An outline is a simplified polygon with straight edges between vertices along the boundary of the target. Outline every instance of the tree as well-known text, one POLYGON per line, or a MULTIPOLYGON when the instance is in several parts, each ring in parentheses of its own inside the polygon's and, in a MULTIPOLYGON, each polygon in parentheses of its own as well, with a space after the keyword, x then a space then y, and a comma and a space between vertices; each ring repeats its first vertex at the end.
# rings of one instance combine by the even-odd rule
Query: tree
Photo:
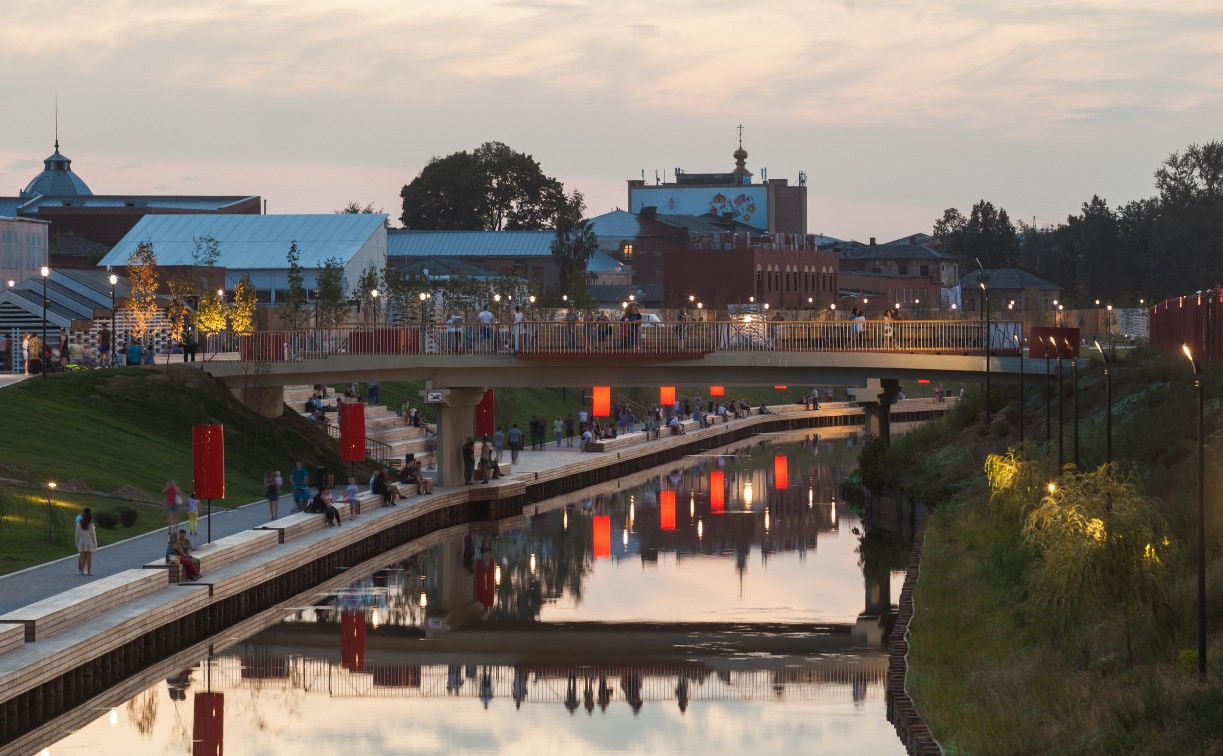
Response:
POLYGON ((227 322, 227 316, 226 307, 222 296, 216 292, 209 291, 201 295, 198 308, 195 314, 195 320, 196 326, 202 334, 206 336, 221 332, 225 329, 227 322))
POLYGON ((288 264, 287 279, 287 286, 284 299, 279 302, 278 313, 282 321, 291 321, 295 331, 298 326, 299 311, 306 301, 306 294, 303 270, 300 264, 300 255, 295 239, 291 244, 286 256, 288 264))
POLYGON ((336 214, 378 214, 384 212, 380 209, 375 209, 373 202, 362 205, 358 202, 354 201, 349 201, 344 207, 333 212, 336 214))
POLYGON ((318 272, 316 280, 317 300, 316 323, 317 327, 337 327, 343 320, 348 308, 343 262, 336 258, 329 258, 324 261, 322 269, 318 272))
POLYGON ((373 321, 377 319, 376 314, 382 300, 386 300, 386 294, 383 290, 378 269, 371 263, 361 274, 355 287, 352 292, 352 297, 360 302, 369 319, 373 321), (378 291, 376 297, 372 292, 378 291))
POLYGON ((405 228, 447 230, 518 230, 543 229, 551 226, 566 202, 563 187, 556 179, 546 176, 532 156, 517 152, 499 142, 487 142, 472 152, 457 152, 442 158, 433 158, 412 181, 400 191, 404 209, 400 219, 405 228))
POLYGON ((581 306, 590 299, 586 281, 586 267, 597 248, 597 238, 589 221, 582 218, 585 209, 583 195, 575 190, 566 201, 556 220, 555 237, 551 245, 551 252, 559 267, 561 291, 581 306))
POLYGON ((987 200, 981 200, 972 207, 969 217, 965 218, 956 208, 950 208, 945 211, 943 217, 935 222, 933 232, 946 251, 960 259, 962 266, 972 265, 978 259, 985 268, 1012 266, 1016 263, 1016 241, 1015 228, 1004 209, 996 208, 987 200))
POLYGON ((127 272, 129 287, 129 297, 125 308, 130 312, 131 326, 130 335, 136 339, 142 339, 152 334, 152 326, 157 314, 158 271, 156 254, 152 242, 147 240, 139 243, 128 258, 127 272))
POLYGON ((193 294, 194 288, 190 280, 184 275, 174 275, 168 282, 170 301, 167 310, 167 318, 169 325, 169 336, 172 341, 182 341, 190 314, 188 300, 193 294))
POLYGON ((253 283, 248 275, 243 275, 234 289, 233 301, 230 308, 230 318, 233 331, 237 336, 251 336, 255 330, 255 322, 254 317, 257 306, 256 290, 253 283))

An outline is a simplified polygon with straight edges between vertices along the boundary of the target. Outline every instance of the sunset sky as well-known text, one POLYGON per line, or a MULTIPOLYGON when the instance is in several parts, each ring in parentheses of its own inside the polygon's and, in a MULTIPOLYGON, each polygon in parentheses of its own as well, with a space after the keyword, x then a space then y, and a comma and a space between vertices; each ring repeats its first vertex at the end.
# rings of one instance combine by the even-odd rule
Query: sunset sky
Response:
POLYGON ((585 2, 564 0, 340 3, 318 0, 183 3, 166 0, 50 1, 8 4, 0 33, 4 118, 0 127, 0 195, 14 195, 37 173, 53 145, 54 95, 58 92, 61 148, 95 193, 261 194, 273 213, 332 211, 349 201, 372 202, 398 219, 400 190, 429 159, 495 139, 534 156, 546 172, 585 194, 590 215, 627 205, 624 180, 665 171, 730 171, 740 122, 750 170, 794 182, 800 170, 809 176, 809 231, 845 238, 891 238, 929 229, 943 209, 986 198, 1028 222, 1057 223, 1097 192, 1113 205, 1154 194, 1151 175, 1168 153, 1218 137, 1223 117, 1223 5, 1205 0, 1116 0, 977 2, 966 0, 809 0, 805 2, 585 2))

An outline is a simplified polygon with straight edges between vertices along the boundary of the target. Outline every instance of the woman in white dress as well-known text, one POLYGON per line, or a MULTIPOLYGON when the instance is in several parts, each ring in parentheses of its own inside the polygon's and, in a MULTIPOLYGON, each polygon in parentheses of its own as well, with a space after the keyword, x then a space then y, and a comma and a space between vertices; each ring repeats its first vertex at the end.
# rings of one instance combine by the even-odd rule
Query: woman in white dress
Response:
POLYGON ((75 539, 78 550, 78 574, 92 576, 92 556, 97 547, 96 527, 93 521, 91 508, 85 508, 83 512, 77 519, 75 525, 75 539))

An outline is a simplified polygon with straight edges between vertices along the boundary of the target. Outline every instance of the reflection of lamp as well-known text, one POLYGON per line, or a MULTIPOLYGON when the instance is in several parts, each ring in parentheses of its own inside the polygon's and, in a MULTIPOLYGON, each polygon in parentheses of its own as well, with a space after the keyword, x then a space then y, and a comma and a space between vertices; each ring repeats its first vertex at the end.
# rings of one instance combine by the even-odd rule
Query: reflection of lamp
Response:
POLYGON ((752 484, 749 480, 745 485, 743 491, 743 500, 746 507, 750 508, 754 498, 754 492, 752 484))

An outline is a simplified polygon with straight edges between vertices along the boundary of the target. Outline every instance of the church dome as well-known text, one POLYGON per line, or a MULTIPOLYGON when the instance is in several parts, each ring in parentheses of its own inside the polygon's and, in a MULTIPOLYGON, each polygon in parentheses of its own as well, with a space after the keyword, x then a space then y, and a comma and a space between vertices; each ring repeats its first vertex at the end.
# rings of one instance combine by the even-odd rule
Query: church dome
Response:
POLYGON ((51 196, 91 196, 92 192, 84 182, 71 169, 71 160, 60 153, 58 141, 55 142, 55 152, 44 160, 44 170, 35 177, 21 193, 20 197, 51 196))

